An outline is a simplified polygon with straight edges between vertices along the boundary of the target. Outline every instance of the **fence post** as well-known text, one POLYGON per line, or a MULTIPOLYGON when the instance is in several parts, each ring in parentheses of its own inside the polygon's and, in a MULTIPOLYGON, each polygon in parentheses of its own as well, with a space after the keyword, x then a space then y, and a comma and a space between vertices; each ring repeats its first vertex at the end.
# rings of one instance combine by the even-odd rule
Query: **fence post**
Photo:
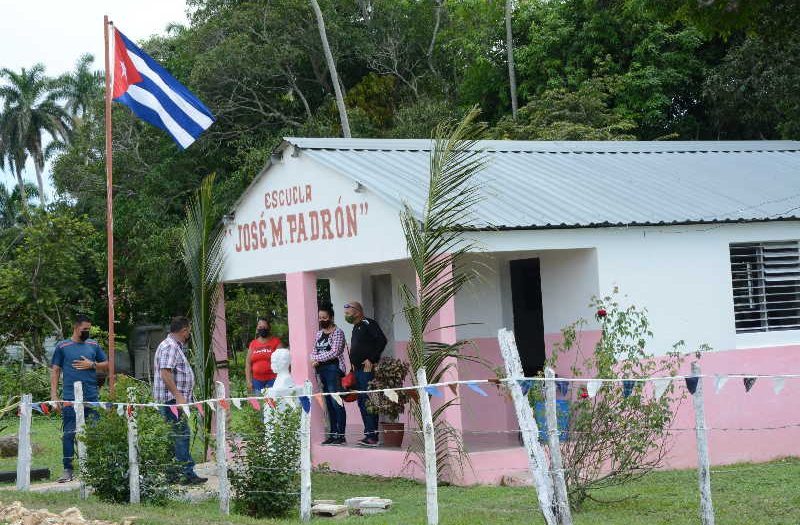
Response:
POLYGON ((695 392, 692 396, 695 418, 698 464, 698 479, 701 499, 700 503, 701 521, 703 525, 714 525, 715 520, 712 501, 710 471, 706 425, 704 410, 703 389, 703 379, 701 375, 701 369, 698 363, 694 362, 691 366, 692 376, 697 377, 697 384, 695 392))
MULTIPOLYGON (((312 501, 311 496, 311 417, 310 410, 307 412, 301 408, 301 416, 299 432, 300 444, 300 517, 303 522, 308 522, 311 518, 311 506, 312 501)), ((303 387, 303 395, 308 397, 310 403, 312 391, 312 386, 310 381, 306 380, 303 387)))
MULTIPOLYGON (((127 406, 126 410, 128 437, 129 487, 130 496, 129 500, 131 504, 136 504, 140 503, 140 482, 139 469, 138 446, 138 432, 134 410, 132 406, 127 406)), ((127 398, 129 403, 133 403, 135 399, 134 389, 130 386, 127 391, 127 398)))
POLYGON ((572 521, 560 447, 560 432, 558 426, 555 371, 548 366, 545 370, 546 384, 545 394, 546 402, 546 413, 553 485, 556 517, 562 525, 572 525, 572 521))
MULTIPOLYGON (((229 515, 230 511, 230 489, 228 477, 226 432, 227 414, 223 403, 217 400, 216 421, 216 451, 217 473, 219 484, 219 504, 220 512, 224 515, 229 515)), ((215 381, 215 397, 219 400, 226 399, 225 388, 223 382, 215 381)))
POLYGON ((76 422, 75 437, 77 444, 77 458, 80 499, 87 499, 88 493, 86 485, 83 479, 82 472, 83 463, 86 456, 86 445, 83 439, 78 439, 78 437, 83 435, 85 428, 85 405, 81 380, 74 383, 74 399, 73 406, 76 422))
POLYGON ((26 491, 30 489, 30 475, 32 451, 31 440, 32 398, 32 394, 24 394, 19 406, 20 416, 20 423, 18 433, 18 453, 17 462, 16 489, 19 491, 26 491))
POLYGON ((551 480, 547 472, 548 466, 544 451, 538 440, 539 432, 532 409, 526 396, 523 394, 519 380, 523 377, 523 370, 512 332, 501 328, 498 332, 498 338, 502 355, 504 360, 507 379, 506 385, 510 389, 528 458, 529 467, 537 493, 539 504, 547 525, 558 525, 552 507, 552 499, 553 489, 551 480))
POLYGON ((431 407, 428 393, 425 388, 428 384, 425 368, 420 368, 417 372, 417 383, 420 407, 422 416, 425 457, 426 491, 427 501, 427 521, 428 525, 438 525, 438 494, 436 449, 431 407))

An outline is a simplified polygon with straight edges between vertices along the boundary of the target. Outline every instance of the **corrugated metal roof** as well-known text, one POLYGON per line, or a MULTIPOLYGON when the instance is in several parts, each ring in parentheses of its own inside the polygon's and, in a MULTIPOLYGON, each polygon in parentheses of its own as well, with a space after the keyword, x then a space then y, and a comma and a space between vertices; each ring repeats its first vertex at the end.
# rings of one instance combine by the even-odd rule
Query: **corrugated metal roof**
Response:
MULTIPOLYGON (((652 142, 574 142, 484 141, 478 144, 489 156, 488 166, 476 176, 486 198, 474 208, 475 221, 467 227, 540 228, 701 223, 800 219, 800 141, 652 142)), ((362 184, 396 206, 406 201, 416 213, 422 213, 426 197, 431 140, 298 138, 288 137, 281 149, 291 144, 319 163, 362 184)))

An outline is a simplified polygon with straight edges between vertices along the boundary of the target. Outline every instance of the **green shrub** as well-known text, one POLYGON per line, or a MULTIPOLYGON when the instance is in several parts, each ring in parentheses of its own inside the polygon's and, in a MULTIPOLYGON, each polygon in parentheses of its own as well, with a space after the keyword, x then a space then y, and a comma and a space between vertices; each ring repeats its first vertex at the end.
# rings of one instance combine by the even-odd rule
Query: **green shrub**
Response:
POLYGON ((42 366, 38 366, 31 369, 24 368, 18 363, 0 366, 0 395, 11 396, 26 394, 31 393, 34 401, 44 401, 50 399, 50 395, 49 378, 50 372, 49 368, 42 366))
MULTIPOLYGON (((127 503, 130 499, 127 433, 127 418, 117 414, 116 407, 109 410, 99 409, 99 417, 95 422, 88 419, 84 434, 78 437, 86 443, 87 451, 82 468, 81 475, 86 484, 94 488, 96 494, 101 501, 113 503, 127 503)), ((170 485, 167 478, 167 472, 177 471, 180 467, 174 456, 171 427, 154 408, 141 408, 136 411, 140 472, 140 500, 144 503, 162 505, 179 492, 176 487, 170 485)), ((104 400, 125 399, 130 388, 135 402, 147 402, 149 398, 149 386, 126 376, 118 376, 114 396, 110 396, 106 388, 101 395, 104 400)))
POLYGON ((230 445, 236 456, 228 473, 232 489, 233 507, 235 512, 259 518, 284 516, 299 504, 299 461, 300 449, 298 435, 300 420, 300 408, 286 408, 274 412, 270 425, 265 429, 260 411, 246 410, 245 420, 242 424, 244 431, 241 442, 233 438, 230 445))

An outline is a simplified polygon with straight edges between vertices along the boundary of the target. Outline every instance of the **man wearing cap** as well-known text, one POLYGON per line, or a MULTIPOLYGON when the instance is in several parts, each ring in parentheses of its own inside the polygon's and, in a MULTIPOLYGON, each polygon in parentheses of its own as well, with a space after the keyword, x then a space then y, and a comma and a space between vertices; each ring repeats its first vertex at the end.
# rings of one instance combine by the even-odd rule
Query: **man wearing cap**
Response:
MULTIPOLYGON (((344 305, 345 320, 353 326, 351 338, 350 351, 351 366, 356 376, 356 388, 360 391, 367 391, 369 382, 374 378, 374 367, 378 362, 387 343, 387 338, 375 320, 364 316, 363 307, 359 302, 351 301, 344 305)), ((358 394, 358 404, 363 420, 365 437, 357 443, 361 446, 372 447, 378 446, 378 415, 368 413, 367 408, 367 394, 358 394)))

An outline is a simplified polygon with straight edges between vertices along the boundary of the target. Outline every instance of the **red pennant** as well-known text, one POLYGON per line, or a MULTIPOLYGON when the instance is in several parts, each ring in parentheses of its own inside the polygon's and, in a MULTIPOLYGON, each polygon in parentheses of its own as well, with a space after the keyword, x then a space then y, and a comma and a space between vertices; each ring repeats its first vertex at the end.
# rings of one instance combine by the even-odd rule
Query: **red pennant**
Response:
POLYGON ((175 418, 179 418, 179 414, 178 409, 176 405, 169 405, 169 407, 175 418))
POLYGON ((202 404, 203 403, 195 403, 195 405, 194 405, 197 409, 201 416, 205 417, 204 410, 202 404))
POLYGON ((272 408, 276 408, 276 403, 274 399, 270 398, 265 398, 265 403, 272 408))
POLYGON ((41 402, 40 407, 42 411, 45 415, 49 415, 50 411, 49 405, 46 403, 42 403, 41 402))
POLYGON ((134 408, 132 405, 128 405, 127 408, 127 416, 129 417, 133 417, 134 413, 134 408))
POLYGON ((69 401, 65 401, 61 404, 65 407, 73 406, 73 402, 69 401))
POLYGON ((248 399, 248 400, 251 405, 256 411, 260 411, 261 410, 261 406, 258 401, 257 399, 252 398, 248 399))
POLYGON ((225 410, 229 410, 230 406, 227 400, 225 399, 220 399, 219 402, 220 407, 225 410))
POLYGON ((458 384, 454 383, 455 384, 450 384, 448 385, 453 395, 458 395, 458 384))

